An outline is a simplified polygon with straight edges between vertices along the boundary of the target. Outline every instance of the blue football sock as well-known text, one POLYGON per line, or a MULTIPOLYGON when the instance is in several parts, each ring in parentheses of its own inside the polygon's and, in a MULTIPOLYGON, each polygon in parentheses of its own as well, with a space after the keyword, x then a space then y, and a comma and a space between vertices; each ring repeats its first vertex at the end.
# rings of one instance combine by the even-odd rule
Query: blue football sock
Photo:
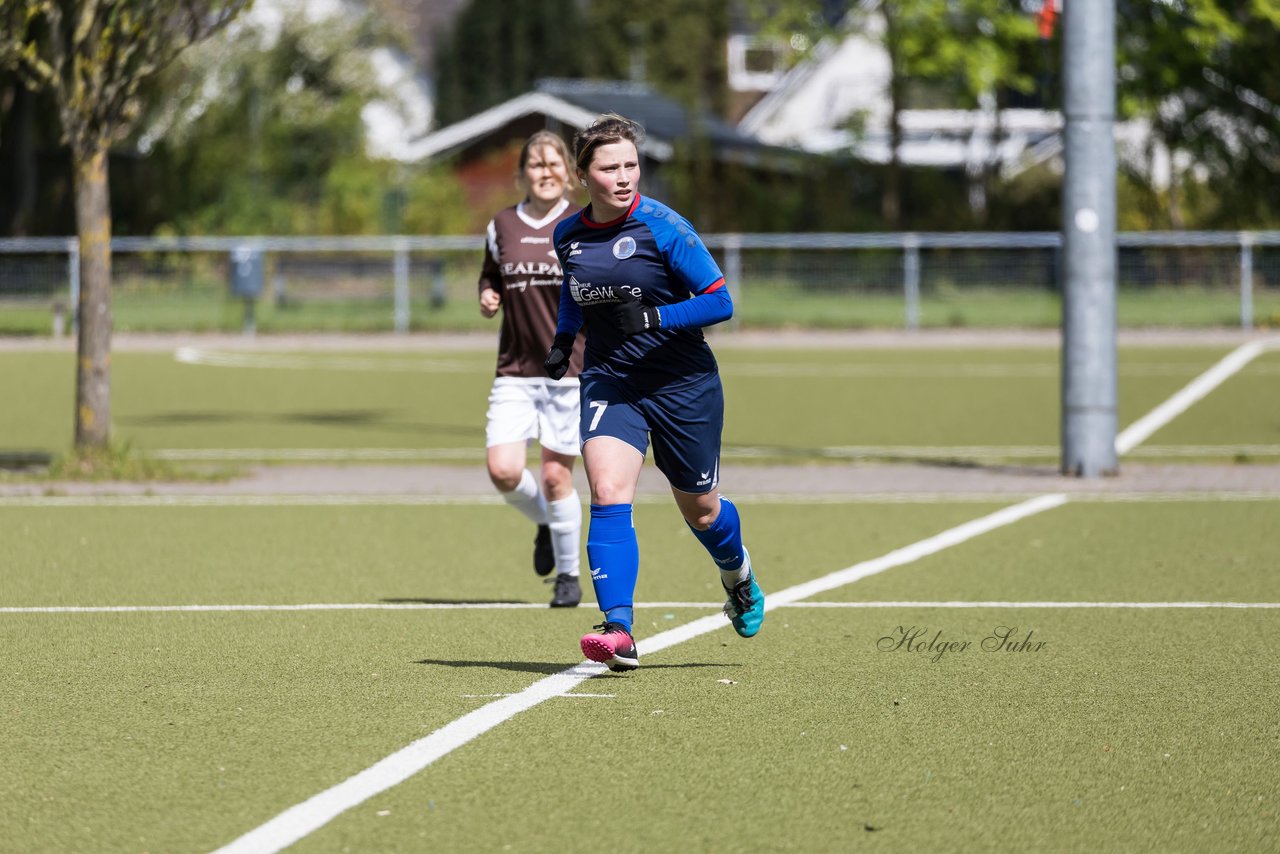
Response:
POLYGON ((587 542, 587 554, 596 598, 608 621, 622 624, 630 633, 633 619, 634 594, 639 565, 639 549, 633 524, 631 504, 603 505, 592 504, 590 508, 590 524, 587 542))
POLYGON ((729 499, 720 497, 720 513, 708 529, 701 531, 690 525, 692 531, 713 558, 722 572, 740 569, 744 561, 740 518, 735 506, 729 499))
POLYGON ((605 621, 620 624, 630 633, 632 629, 634 608, 631 606, 619 606, 608 609, 605 613, 605 621))

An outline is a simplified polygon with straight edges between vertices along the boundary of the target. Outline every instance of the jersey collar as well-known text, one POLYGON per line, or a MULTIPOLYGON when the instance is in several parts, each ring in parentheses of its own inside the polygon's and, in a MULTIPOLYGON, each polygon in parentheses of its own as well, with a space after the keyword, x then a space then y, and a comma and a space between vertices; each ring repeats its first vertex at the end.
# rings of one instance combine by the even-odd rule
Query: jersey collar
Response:
POLYGON ((538 230, 543 228, 560 216, 569 205, 569 201, 563 197, 548 213, 542 220, 535 220, 526 211, 525 201, 520 202, 516 207, 516 213, 523 222, 531 228, 538 230))
POLYGON ((632 203, 626 212, 612 220, 602 223, 597 223, 589 219, 587 215, 590 209, 590 205, 585 206, 580 215, 581 220, 583 224, 590 228, 600 229, 609 228, 618 225, 632 214, 638 205, 641 195, 636 193, 632 203))

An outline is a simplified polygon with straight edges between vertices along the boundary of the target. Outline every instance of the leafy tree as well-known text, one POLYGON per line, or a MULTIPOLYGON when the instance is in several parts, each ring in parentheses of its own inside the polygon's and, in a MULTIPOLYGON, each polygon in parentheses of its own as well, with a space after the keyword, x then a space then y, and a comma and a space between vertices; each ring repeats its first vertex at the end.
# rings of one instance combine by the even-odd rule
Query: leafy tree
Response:
POLYGON ((22 53, 26 26, 25 9, 16 3, 5 0, 0 6, 0 70, 16 65, 22 53))
POLYGON ((6 166, 0 178, 0 230, 7 224, 16 225, 20 231, 35 198, 35 170, 32 162, 32 127, 35 121, 34 94, 26 87, 20 67, 27 39, 28 11, 26 5, 8 0, 0 0, 0 139, 7 147, 0 150, 10 154, 9 161, 0 160, 0 166, 6 166))
POLYGON ((581 77, 581 56, 583 41, 582 22, 576 0, 473 0, 459 15, 450 34, 436 47, 437 94, 435 107, 438 124, 448 125, 530 90, 534 81, 542 77, 581 77))
POLYGON ((31 27, 22 52, 23 69, 33 81, 53 94, 73 163, 81 270, 76 395, 75 444, 80 449, 104 448, 108 443, 110 428, 110 342, 111 220, 108 190, 107 154, 111 146, 128 135, 141 113, 140 89, 186 47, 207 37, 230 22, 251 0, 79 0, 4 0, 6 14, 18 7, 31 27))
MULTIPOLYGON (((891 63, 888 83, 890 160, 882 172, 881 214, 884 226, 895 230, 903 224, 904 171, 899 158, 903 137, 900 114, 907 109, 931 106, 966 108, 982 107, 998 117, 1001 95, 1008 90, 1032 91, 1037 83, 1020 61, 1037 35, 1033 18, 1011 0, 903 0, 865 5, 845 16, 842 12, 853 4, 817 3, 812 0, 746 0, 748 9, 766 32, 781 37, 797 36, 801 44, 842 37, 854 27, 878 35, 891 63)), ((996 164, 988 161, 970 176, 979 215, 983 215, 984 188, 991 182, 996 164)))
MULTIPOLYGON (((884 24, 883 39, 891 60, 890 101, 891 160, 886 173, 886 187, 881 210, 889 227, 896 228, 901 224, 901 202, 899 150, 902 142, 901 111, 910 107, 910 88, 944 89, 943 103, 960 108, 981 107, 996 118, 999 114, 998 93, 1010 88, 1022 91, 1034 90, 1035 80, 1018 65, 1019 48, 1037 39, 1034 20, 1014 4, 1001 0, 907 0, 896 3, 881 2, 876 9, 884 24)), ((969 177, 975 182, 974 189, 989 184, 996 164, 990 159, 969 177)), ((985 216, 985 191, 971 194, 977 214, 985 216)))
POLYGON ((1158 209, 1151 212, 1153 224, 1176 227, 1256 227, 1280 221, 1276 190, 1280 166, 1280 69, 1275 60, 1275 48, 1280 42, 1280 0, 1181 0, 1174 2, 1119 0, 1118 16, 1126 25, 1118 31, 1118 110, 1122 118, 1145 117, 1151 121, 1153 139, 1145 175, 1133 175, 1152 187, 1161 183, 1153 171, 1161 147, 1171 164, 1170 184, 1165 191, 1148 190, 1158 209))
POLYGON ((588 36, 585 47, 587 72, 593 76, 616 79, 629 79, 636 77, 691 109, 723 114, 728 102, 726 43, 730 23, 728 5, 721 0, 650 0, 646 3, 631 5, 621 22, 617 5, 609 2, 592 3, 588 13, 588 36))
POLYGON ((446 233, 467 231, 471 227, 459 183, 449 172, 374 158, 368 154, 362 111, 369 102, 393 97, 379 87, 369 57, 373 48, 386 43, 389 33, 370 15, 351 17, 346 12, 340 21, 287 14, 271 33, 248 27, 233 28, 186 53, 161 86, 170 96, 159 104, 140 134, 138 143, 146 149, 156 139, 150 158, 154 181, 173 191, 162 193, 171 205, 157 218, 167 230, 203 234, 364 234, 406 232, 446 233))
POLYGON ((0 0, 0 72, 8 71, 19 66, 25 47, 29 12, 26 4, 11 0, 0 0))
POLYGON ((584 59, 589 76, 640 81, 681 104, 693 121, 688 137, 676 141, 672 162, 665 167, 668 201, 696 218, 703 230, 741 218, 718 204, 726 198, 727 181, 734 175, 745 179, 746 173, 717 162, 705 128, 698 121, 703 115, 724 115, 728 102, 726 43, 729 32, 729 6, 721 0, 652 0, 631 6, 620 22, 617 5, 605 2, 592 3, 587 14, 588 35, 584 44, 584 59))
POLYGON ((165 184, 180 190, 166 218, 182 232, 248 234, 368 233, 377 229, 389 168, 375 163, 366 154, 362 111, 368 102, 382 98, 368 54, 380 36, 371 17, 310 20, 298 13, 285 15, 277 31, 239 25, 187 53, 160 84, 166 95, 138 138, 141 149, 153 147, 154 168, 165 184))
POLYGON ((722 113, 727 101, 725 41, 729 31, 729 5, 721 0, 654 0, 620 9, 616 3, 592 2, 583 15, 576 0, 473 0, 460 14, 452 31, 437 49, 437 115, 440 125, 455 122, 530 90, 535 80, 543 77, 628 79, 639 78, 686 105, 722 113))
POLYGON ((404 182, 405 203, 401 230, 405 233, 433 235, 444 234, 473 234, 483 229, 484 223, 475 218, 478 211, 481 219, 490 216, 493 208, 474 209, 468 204, 463 188, 448 168, 443 165, 415 170, 404 182))

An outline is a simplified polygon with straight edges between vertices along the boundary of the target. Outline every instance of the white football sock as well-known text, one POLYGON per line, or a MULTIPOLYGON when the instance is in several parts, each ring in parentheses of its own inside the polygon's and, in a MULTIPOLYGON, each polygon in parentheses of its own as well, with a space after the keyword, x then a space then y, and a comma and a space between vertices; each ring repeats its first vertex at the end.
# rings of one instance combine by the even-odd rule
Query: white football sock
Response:
POLYGON ((530 470, 526 468, 522 473, 521 481, 513 491, 501 493, 504 499, 536 525, 547 524, 546 503, 536 478, 530 470))
POLYGON ((574 491, 568 497, 547 503, 547 516, 552 534, 552 542, 557 574, 579 576, 582 518, 582 508, 578 494, 574 491))
POLYGON ((732 590, 735 586, 748 578, 751 572, 751 567, 749 555, 744 547, 743 551, 744 555, 744 559, 742 564, 739 568, 729 570, 723 569, 719 570, 722 583, 726 590, 732 590))

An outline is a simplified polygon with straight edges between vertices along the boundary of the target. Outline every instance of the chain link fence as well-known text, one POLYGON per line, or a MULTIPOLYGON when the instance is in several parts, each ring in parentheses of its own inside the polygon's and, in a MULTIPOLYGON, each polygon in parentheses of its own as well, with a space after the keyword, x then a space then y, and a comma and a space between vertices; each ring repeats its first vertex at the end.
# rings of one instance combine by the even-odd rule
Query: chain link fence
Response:
MULTIPOLYGON (((116 238, 113 242, 113 323, 119 331, 412 331, 493 329, 475 305, 483 239, 479 236, 340 238, 116 238)), ((881 234, 712 234, 703 237, 725 272, 736 303, 736 327, 916 328, 921 327, 1055 327, 1060 323, 1061 241, 1058 233, 885 233, 881 234)), ((1280 326, 1280 232, 1146 232, 1118 234, 1117 317, 1120 326, 1280 326)), ((64 334, 73 328, 79 285, 78 243, 70 238, 0 239, 0 334, 64 334)))

